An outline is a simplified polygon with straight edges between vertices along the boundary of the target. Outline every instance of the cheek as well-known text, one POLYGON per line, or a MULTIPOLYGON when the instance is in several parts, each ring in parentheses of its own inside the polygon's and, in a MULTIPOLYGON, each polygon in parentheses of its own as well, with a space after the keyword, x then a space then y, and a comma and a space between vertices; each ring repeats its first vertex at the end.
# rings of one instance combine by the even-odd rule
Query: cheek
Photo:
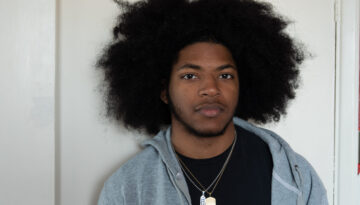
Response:
POLYGON ((170 97, 174 106, 179 111, 183 114, 190 114, 193 110, 195 105, 198 100, 196 98, 196 92, 194 88, 190 88, 190 87, 178 84, 177 83, 175 87, 174 85, 169 87, 169 91, 170 97))
POLYGON ((223 89, 223 94, 225 94, 229 96, 235 96, 239 95, 239 86, 236 84, 227 84, 222 87, 223 89))
POLYGON ((170 93, 171 99, 172 99, 174 104, 182 106, 183 105, 187 105, 192 103, 190 102, 194 102, 194 89, 192 89, 185 87, 178 86, 170 89, 170 93))
POLYGON ((237 87, 233 87, 229 89, 228 89, 226 93, 227 93, 226 96, 223 96, 227 99, 225 100, 234 107, 236 107, 238 103, 239 97, 239 89, 237 87))

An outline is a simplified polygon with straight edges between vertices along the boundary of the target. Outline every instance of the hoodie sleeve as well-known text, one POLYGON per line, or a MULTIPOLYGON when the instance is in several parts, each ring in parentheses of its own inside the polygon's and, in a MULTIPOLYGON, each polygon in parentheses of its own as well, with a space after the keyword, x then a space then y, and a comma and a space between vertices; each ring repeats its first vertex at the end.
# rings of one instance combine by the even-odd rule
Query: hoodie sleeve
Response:
POLYGON ((112 186, 113 184, 109 182, 106 182, 102 190, 98 201, 98 205, 125 205, 123 194, 116 189, 116 188, 112 186))
POLYGON ((297 160, 298 164, 296 168, 298 170, 300 177, 301 181, 301 185, 302 195, 304 202, 304 204, 309 205, 328 205, 328 202, 326 190, 320 178, 311 164, 300 155, 297 155, 297 160))
POLYGON ((310 205, 328 205, 327 193, 322 182, 316 172, 312 168, 311 173, 312 171, 311 176, 312 179, 310 191, 307 203, 305 204, 310 205))
POLYGON ((98 205, 109 205, 110 203, 108 199, 107 192, 105 190, 105 185, 102 190, 98 201, 98 205))

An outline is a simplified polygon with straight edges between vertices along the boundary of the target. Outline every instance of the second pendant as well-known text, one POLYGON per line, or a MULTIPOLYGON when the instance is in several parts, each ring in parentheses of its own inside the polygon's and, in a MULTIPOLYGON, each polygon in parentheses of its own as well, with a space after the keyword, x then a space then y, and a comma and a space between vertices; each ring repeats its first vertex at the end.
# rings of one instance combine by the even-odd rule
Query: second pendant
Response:
POLYGON ((216 205, 216 199, 212 197, 208 197, 207 199, 206 197, 205 203, 206 201, 206 205, 216 205))

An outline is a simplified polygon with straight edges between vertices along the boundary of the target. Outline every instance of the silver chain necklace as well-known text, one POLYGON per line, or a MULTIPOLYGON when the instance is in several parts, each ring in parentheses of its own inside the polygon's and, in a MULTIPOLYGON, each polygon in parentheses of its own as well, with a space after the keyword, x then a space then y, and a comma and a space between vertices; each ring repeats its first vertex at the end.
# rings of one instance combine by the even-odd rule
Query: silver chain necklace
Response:
POLYGON ((205 204, 211 205, 211 204, 215 205, 217 203, 216 202, 215 198, 211 196, 220 180, 231 157, 237 140, 237 134, 235 131, 235 135, 233 143, 230 151, 220 171, 213 181, 212 182, 206 189, 192 173, 187 167, 185 164, 175 152, 175 154, 177 158, 180 163, 180 166, 182 170, 185 175, 189 180, 202 194, 200 198, 200 205, 207 205, 205 204), (196 181, 201 187, 201 188, 197 185, 196 184, 188 174, 186 171, 187 170, 196 181), (207 191, 215 184, 211 192, 207 191), (209 194, 208 198, 205 197, 205 192, 209 194))

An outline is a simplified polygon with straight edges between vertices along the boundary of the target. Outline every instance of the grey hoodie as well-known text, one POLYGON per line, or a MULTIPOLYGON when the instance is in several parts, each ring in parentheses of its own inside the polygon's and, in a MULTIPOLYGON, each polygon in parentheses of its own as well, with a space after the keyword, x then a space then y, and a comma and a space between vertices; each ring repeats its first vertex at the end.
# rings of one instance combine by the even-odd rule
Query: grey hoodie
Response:
MULTIPOLYGON (((120 168, 106 181, 100 196, 98 204, 101 205, 163 205, 167 204, 176 205, 191 205, 191 201, 185 178, 177 161, 171 144, 170 127, 167 130, 159 132, 154 138, 143 143, 144 150, 127 162, 120 168)), ((287 143, 275 133, 265 129, 257 127, 241 119, 234 117, 234 123, 244 129, 254 133, 267 143, 270 149, 273 161, 273 167, 271 193, 271 204, 276 205, 328 205, 326 191, 321 181, 312 166, 301 156, 293 151, 287 143)))

